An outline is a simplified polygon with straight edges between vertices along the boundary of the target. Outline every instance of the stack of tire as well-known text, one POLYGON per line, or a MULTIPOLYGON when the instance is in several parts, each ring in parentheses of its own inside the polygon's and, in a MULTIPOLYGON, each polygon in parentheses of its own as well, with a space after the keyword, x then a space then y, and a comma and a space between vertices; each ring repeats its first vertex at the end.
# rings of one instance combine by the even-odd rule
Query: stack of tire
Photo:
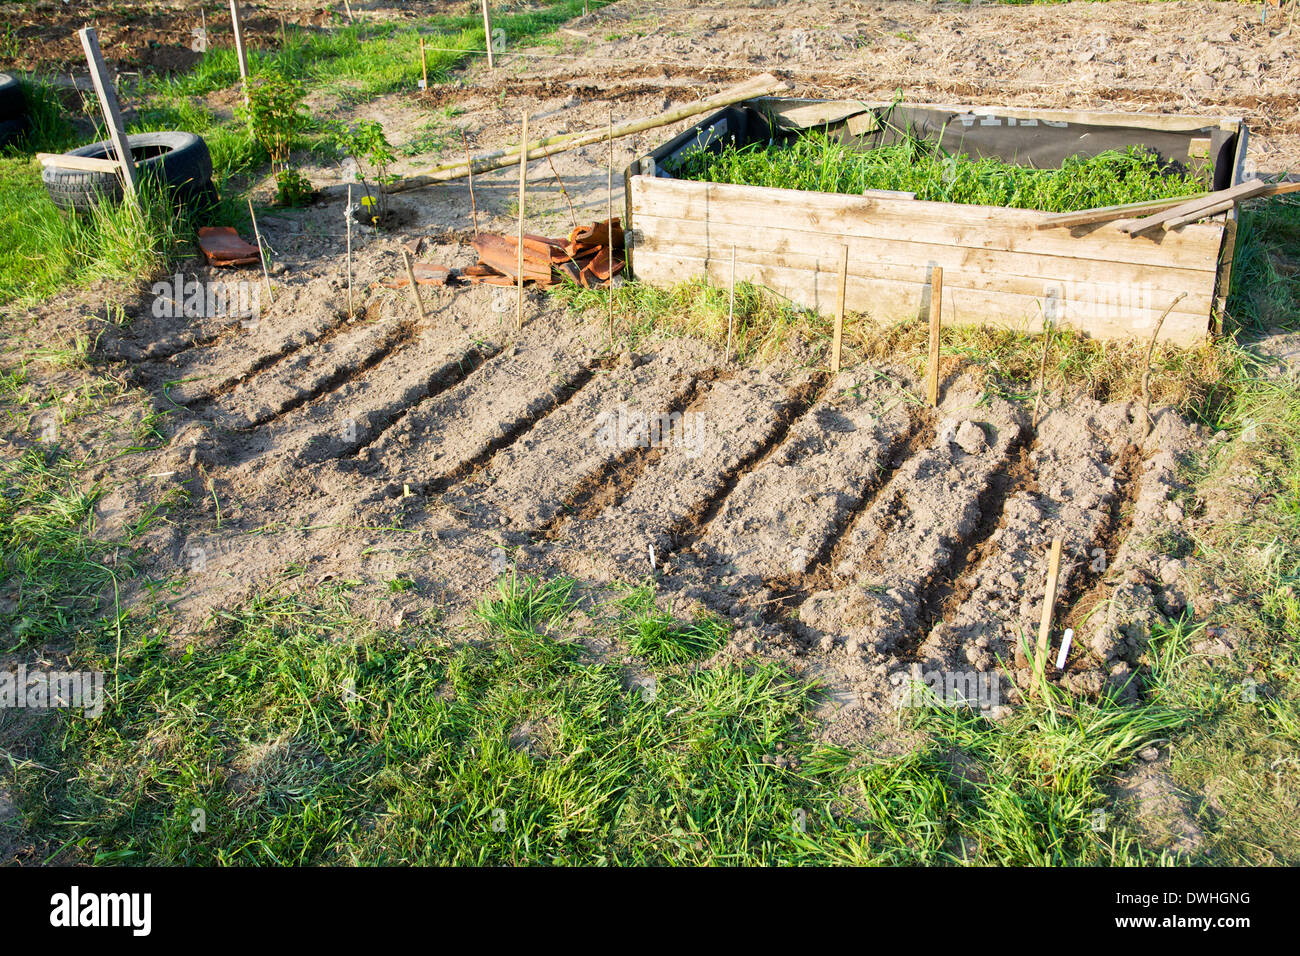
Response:
MULTIPOLYGON (((154 178, 166 187, 174 202, 201 213, 210 209, 217 199, 217 192, 211 181, 213 169, 210 153, 203 139, 192 133, 180 131, 162 131, 128 135, 127 140, 140 179, 154 178)), ((48 192, 55 205, 68 210, 86 211, 98 202, 119 202, 123 196, 123 186, 118 174, 110 172, 75 170, 59 166, 56 162, 43 168, 42 177, 48 192)), ((63 155, 101 159, 115 158, 116 154, 110 141, 102 141, 72 150, 63 155)))
POLYGON ((0 73, 0 148, 7 146, 18 139, 28 128, 27 104, 21 87, 16 79, 8 74, 0 73))

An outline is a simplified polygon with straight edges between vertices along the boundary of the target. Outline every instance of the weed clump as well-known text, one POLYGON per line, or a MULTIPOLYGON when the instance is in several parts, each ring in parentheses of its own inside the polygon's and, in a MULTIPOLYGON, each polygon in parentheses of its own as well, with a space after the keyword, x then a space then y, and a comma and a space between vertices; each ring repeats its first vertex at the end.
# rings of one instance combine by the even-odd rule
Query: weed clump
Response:
POLYGON ((1057 212, 1193 195, 1205 189, 1204 177, 1161 160, 1155 152, 1139 147, 1067 159, 1059 169, 1038 169, 988 157, 976 158, 943 150, 936 142, 915 137, 859 153, 823 132, 812 132, 787 145, 759 142, 738 147, 733 141, 717 151, 697 150, 684 157, 676 173, 681 179, 857 195, 869 190, 913 192, 919 200, 1028 209, 1057 212))

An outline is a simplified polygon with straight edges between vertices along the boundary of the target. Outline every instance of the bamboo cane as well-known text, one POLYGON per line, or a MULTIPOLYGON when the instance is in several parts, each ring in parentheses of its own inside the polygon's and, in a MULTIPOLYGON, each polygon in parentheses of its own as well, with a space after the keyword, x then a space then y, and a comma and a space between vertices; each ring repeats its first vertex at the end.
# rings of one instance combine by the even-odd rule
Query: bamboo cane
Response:
MULTIPOLYGON (((531 160, 544 158, 552 154, 661 127, 695 115, 745 100, 787 89, 787 85, 768 74, 759 77, 711 97, 643 119, 624 122, 608 130, 592 130, 543 138, 527 144, 527 158, 531 160)), ((522 145, 478 155, 468 163, 459 160, 426 169, 388 187, 388 192, 399 192, 518 164, 523 149, 522 145)))

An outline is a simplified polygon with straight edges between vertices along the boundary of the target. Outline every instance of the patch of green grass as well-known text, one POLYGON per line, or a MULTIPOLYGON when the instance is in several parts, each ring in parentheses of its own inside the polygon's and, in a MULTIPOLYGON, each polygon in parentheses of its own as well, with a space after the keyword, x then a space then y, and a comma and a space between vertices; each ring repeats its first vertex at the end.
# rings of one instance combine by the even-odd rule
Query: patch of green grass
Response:
POLYGON ((85 486, 82 466, 61 456, 34 449, 0 465, 0 556, 5 593, 0 596, 0 631, 8 635, 2 646, 5 650, 46 641, 65 640, 92 621, 101 627, 116 627, 123 612, 115 605, 120 583, 134 573, 135 556, 131 544, 147 521, 130 526, 122 536, 106 540, 97 534, 94 507, 104 490, 96 485, 85 486))
POLYGON ((160 273, 174 257, 184 254, 193 231, 185 216, 178 217, 159 186, 148 179, 140 183, 140 212, 128 204, 99 203, 88 214, 67 214, 52 203, 40 179, 39 165, 33 159, 0 159, 0 305, 43 299, 69 284, 83 284, 106 278, 134 283, 160 273))
POLYGON ((1164 167, 1157 156, 1138 147, 1067 159, 1059 169, 1036 169, 991 158, 975 158, 941 149, 936 143, 909 136, 899 142, 858 153, 822 132, 809 132, 788 145, 756 143, 737 147, 733 141, 716 150, 699 150, 684 157, 675 175, 690 180, 859 195, 868 190, 911 191, 920 200, 1054 211, 1066 211, 1196 194, 1206 189, 1202 176, 1164 167))
POLYGON ((659 665, 679 665, 708 656, 723 647, 730 627, 719 618, 707 614, 688 622, 679 621, 655 605, 653 585, 643 584, 628 589, 626 593, 614 602, 617 623, 615 632, 631 652, 659 665))
MULTIPOLYGON (((266 596, 218 617, 219 641, 173 649, 157 619, 133 621, 120 660, 119 687, 98 719, 71 713, 51 717, 37 752, 14 761, 28 831, 99 862, 261 864, 377 863, 562 864, 1088 863, 1153 862, 1121 829, 1099 835, 1090 824, 1106 781, 1131 754, 1184 719, 1160 702, 1127 708, 1113 702, 1033 704, 1002 726, 965 712, 914 712, 930 736, 921 750, 879 760, 814 743, 811 710, 818 689, 771 664, 667 670, 650 694, 627 686, 620 667, 591 659, 572 629, 572 582, 508 578, 478 607, 478 626, 456 643, 428 630, 398 638, 350 615, 345 597, 266 596)), ((644 618, 653 596, 636 588, 617 604, 619 611, 644 618)), ((89 649, 81 666, 109 670, 114 657, 89 649)), ((680 635, 692 624, 663 622, 680 635)))
MULTIPOLYGON (((418 37, 424 36, 430 83, 445 81, 453 70, 486 46, 480 11, 476 8, 460 13, 421 18, 412 24, 364 21, 323 30, 289 27, 286 42, 273 49, 249 51, 249 68, 253 75, 266 68, 303 80, 309 89, 324 89, 359 102, 399 90, 414 90, 422 74, 418 37)), ((146 90, 184 97, 201 96, 239 83, 238 65, 232 48, 212 48, 189 74, 147 80, 146 90)), ((508 47, 546 33, 582 13, 583 0, 543 0, 533 9, 493 14, 493 28, 505 31, 508 47)), ((594 0, 589 6, 598 8, 613 0, 594 0)))

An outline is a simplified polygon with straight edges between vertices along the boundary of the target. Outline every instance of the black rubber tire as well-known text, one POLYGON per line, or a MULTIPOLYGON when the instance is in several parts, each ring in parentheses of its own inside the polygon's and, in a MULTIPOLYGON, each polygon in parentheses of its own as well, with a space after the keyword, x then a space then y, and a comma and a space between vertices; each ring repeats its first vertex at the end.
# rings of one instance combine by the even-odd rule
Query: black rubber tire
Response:
POLYGON ((19 139, 27 131, 27 122, 25 117, 18 119, 12 119, 0 120, 0 149, 19 139))
POLYGON ((24 120, 28 111, 24 94, 16 78, 8 74, 0 73, 0 121, 11 121, 24 120))
MULTIPOLYGON (((192 206, 207 201, 210 197, 213 168, 209 151, 203 139, 195 134, 179 131, 164 131, 128 135, 128 146, 136 160, 139 176, 159 176, 177 202, 192 206)), ((81 211, 89 210, 96 202, 119 202, 122 198, 122 182, 114 173, 73 170, 49 164, 43 168, 42 179, 53 202, 60 208, 81 211)), ((108 159, 112 144, 103 141, 69 151, 66 155, 108 159)))

